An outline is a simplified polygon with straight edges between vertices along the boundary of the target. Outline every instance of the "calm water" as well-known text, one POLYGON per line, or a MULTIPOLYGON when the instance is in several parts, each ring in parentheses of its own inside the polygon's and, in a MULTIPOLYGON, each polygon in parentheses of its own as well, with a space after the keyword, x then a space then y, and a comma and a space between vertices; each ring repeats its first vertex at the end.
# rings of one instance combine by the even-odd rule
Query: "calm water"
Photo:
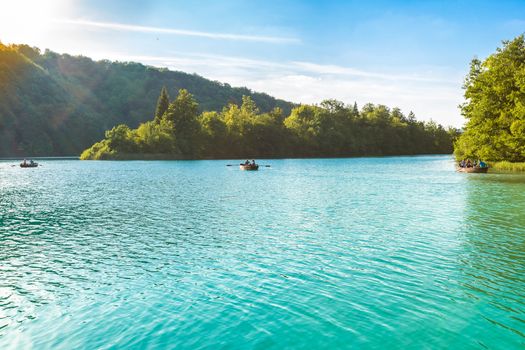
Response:
POLYGON ((93 162, 47 160, 37 169, 22 169, 7 161, 0 162, 0 349, 107 349, 112 348, 243 349, 382 348, 415 349, 517 349, 525 347, 525 176, 516 175, 455 174, 451 157, 445 156, 379 158, 295 160, 268 160, 273 167, 247 173, 224 165, 235 161, 93 162))

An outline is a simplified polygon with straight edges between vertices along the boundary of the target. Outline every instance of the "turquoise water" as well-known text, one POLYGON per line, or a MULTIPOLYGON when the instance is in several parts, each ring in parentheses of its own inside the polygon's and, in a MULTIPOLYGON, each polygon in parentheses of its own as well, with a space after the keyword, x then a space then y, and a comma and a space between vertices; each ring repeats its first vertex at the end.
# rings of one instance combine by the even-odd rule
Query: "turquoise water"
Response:
POLYGON ((334 349, 338 348, 381 349, 517 349, 525 347, 525 177, 520 175, 457 174, 450 156, 411 157, 261 161, 272 166, 256 172, 244 172, 224 165, 238 161, 85 162, 70 160, 47 160, 37 169, 22 169, 7 161, 0 162, 0 349, 124 349, 334 349))

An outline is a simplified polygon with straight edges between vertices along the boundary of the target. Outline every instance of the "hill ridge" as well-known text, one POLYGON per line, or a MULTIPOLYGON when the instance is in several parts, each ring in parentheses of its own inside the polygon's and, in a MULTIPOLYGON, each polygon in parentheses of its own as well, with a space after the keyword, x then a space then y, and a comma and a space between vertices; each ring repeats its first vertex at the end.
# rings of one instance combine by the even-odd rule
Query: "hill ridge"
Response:
POLYGON ((46 49, 43 53, 38 49, 22 44, 5 45, 0 42, 0 156, 14 156, 65 155, 78 154, 84 149, 103 137, 105 130, 122 123, 135 127, 152 118, 157 97, 162 86, 166 86, 170 95, 174 97, 179 89, 184 88, 194 95, 199 104, 201 111, 221 109, 230 102, 241 103, 243 95, 250 96, 264 112, 280 107, 287 115, 293 106, 290 102, 275 98, 265 93, 255 92, 245 87, 232 87, 228 84, 210 80, 196 74, 156 67, 136 62, 125 62, 105 60, 96 60, 80 55, 60 54, 46 49))

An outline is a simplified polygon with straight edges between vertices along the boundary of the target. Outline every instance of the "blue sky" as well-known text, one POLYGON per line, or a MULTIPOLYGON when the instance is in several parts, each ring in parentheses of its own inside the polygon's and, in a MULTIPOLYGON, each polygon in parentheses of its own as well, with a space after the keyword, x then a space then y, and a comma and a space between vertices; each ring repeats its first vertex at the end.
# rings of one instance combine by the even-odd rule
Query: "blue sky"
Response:
POLYGON ((457 107, 463 100, 461 85, 471 59, 475 56, 483 58, 491 53, 506 39, 511 39, 525 31, 525 1, 257 1, 227 1, 47 0, 1 0, 0 5, 0 40, 5 43, 26 43, 60 52, 85 55, 96 59, 129 60, 198 74, 237 86, 244 86, 295 102, 317 103, 327 98, 336 98, 348 103, 382 103, 391 107, 398 106, 406 113, 413 110, 418 118, 427 120, 431 118, 445 125, 461 126, 464 122, 457 107))

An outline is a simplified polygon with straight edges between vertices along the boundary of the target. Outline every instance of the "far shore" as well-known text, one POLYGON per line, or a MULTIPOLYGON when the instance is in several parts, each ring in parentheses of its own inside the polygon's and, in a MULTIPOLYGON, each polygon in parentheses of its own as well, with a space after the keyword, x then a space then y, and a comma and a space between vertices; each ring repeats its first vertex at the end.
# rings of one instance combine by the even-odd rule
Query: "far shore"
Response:
MULTIPOLYGON (((442 155, 452 156, 452 154, 409 154, 387 155, 361 155, 357 156, 347 155, 341 155, 333 156, 327 155, 281 156, 257 155, 252 155, 221 157, 187 157, 165 154, 145 154, 141 153, 131 154, 127 153, 125 154, 120 154, 114 157, 105 159, 100 159, 98 160, 113 161, 119 161, 140 160, 144 161, 155 160, 232 160, 239 159, 237 160, 268 159, 333 159, 356 158, 376 158, 399 157, 437 156, 444 156, 442 155)), ((85 159, 79 158, 82 160, 92 160, 90 159, 85 159)))
MULTIPOLYGON (((135 161, 176 160, 223 160, 270 159, 334 159, 357 158, 379 158, 402 157, 438 156, 454 156, 451 154, 444 153, 428 154, 409 154, 387 155, 345 155, 331 156, 327 155, 297 156, 278 156, 260 155, 217 157, 186 157, 174 155, 162 154, 145 154, 138 153, 134 154, 120 154, 114 158, 98 159, 96 160, 107 161, 135 161)), ((25 159, 42 160, 42 159, 57 160, 77 160, 94 161, 91 159, 83 159, 79 156, 8 156, 4 157, 0 157, 0 160, 10 160, 17 161, 25 159)))
POLYGON ((80 157, 78 156, 73 155, 71 156, 10 156, 0 157, 0 160, 13 160, 34 159, 45 159, 54 160, 52 159, 61 160, 67 160, 80 159, 80 157))
MULTIPOLYGON (((104 161, 144 161, 167 160, 232 160, 237 159, 241 160, 246 159, 320 159, 367 158, 407 157, 453 155, 451 154, 410 154, 388 155, 372 155, 350 156, 305 156, 297 157, 275 156, 260 155, 260 156, 253 155, 241 157, 202 157, 196 158, 165 154, 143 154, 138 153, 134 154, 121 154, 113 158, 105 159, 100 159, 104 161)), ((498 162, 488 162, 491 171, 504 173, 513 172, 525 172, 525 162, 517 162, 502 161, 498 162)), ((19 161, 25 159, 46 160, 83 160, 78 156, 72 155, 70 156, 10 156, 0 157, 0 161, 19 161)))

